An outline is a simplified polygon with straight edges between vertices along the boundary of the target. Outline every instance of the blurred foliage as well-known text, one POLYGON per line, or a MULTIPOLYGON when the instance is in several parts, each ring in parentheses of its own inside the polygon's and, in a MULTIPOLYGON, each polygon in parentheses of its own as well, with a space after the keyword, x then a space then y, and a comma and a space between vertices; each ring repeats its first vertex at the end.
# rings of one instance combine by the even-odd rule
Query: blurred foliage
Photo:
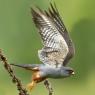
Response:
MULTIPOLYGON (((52 84, 54 88, 55 94, 53 95, 95 95, 95 89, 94 91, 95 81, 95 71, 94 66, 95 68, 95 62, 94 58, 95 54, 95 7, 95 0, 52 0, 50 1, 55 2, 61 15, 61 16, 64 20, 65 25, 70 33, 71 36, 75 45, 76 51, 75 57, 72 59, 69 65, 75 69, 76 75, 72 77, 64 79, 58 80, 51 79, 52 84)), ((8 59, 10 63, 40 63, 40 62, 37 56, 37 50, 41 48, 42 46, 39 35, 32 21, 31 13, 30 8, 36 5, 43 9, 44 9, 48 8, 50 0, 0 0, 0 47, 4 52, 8 59)), ((4 69, 2 65, 0 63, 0 95, 17 95, 17 94, 15 86, 11 83, 10 79, 4 69)), ((27 72, 24 70, 17 68, 16 67, 15 71, 19 77, 23 80, 24 84, 28 83, 30 81, 31 73, 32 72, 27 72)), ((45 89, 41 83, 37 86, 32 93, 34 95, 43 95, 47 94, 45 89)))

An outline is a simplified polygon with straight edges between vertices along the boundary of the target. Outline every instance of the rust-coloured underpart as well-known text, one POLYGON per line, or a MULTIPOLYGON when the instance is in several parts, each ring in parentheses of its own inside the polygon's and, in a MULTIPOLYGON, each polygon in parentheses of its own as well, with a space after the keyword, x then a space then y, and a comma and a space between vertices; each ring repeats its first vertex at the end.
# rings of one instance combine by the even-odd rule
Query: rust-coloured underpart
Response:
POLYGON ((41 77, 38 70, 36 70, 33 72, 32 79, 31 84, 30 82, 27 86, 27 89, 30 91, 35 87, 37 83, 41 82, 46 79, 45 77, 43 78, 41 77))
POLYGON ((45 85, 49 93, 49 95, 53 95, 53 90, 50 83, 46 78, 47 77, 42 78, 40 75, 39 70, 38 71, 35 67, 36 70, 33 71, 32 79, 31 84, 30 82, 27 86, 27 89, 30 91, 35 87, 37 83, 44 81, 44 85, 45 85))

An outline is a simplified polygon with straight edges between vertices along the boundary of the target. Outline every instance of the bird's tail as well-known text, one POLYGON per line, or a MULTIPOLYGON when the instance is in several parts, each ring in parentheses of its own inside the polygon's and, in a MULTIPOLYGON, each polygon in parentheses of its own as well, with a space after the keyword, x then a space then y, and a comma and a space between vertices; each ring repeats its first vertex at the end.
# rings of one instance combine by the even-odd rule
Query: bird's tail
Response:
POLYGON ((38 70, 34 68, 40 67, 39 66, 39 64, 9 64, 11 65, 23 68, 29 70, 38 70))

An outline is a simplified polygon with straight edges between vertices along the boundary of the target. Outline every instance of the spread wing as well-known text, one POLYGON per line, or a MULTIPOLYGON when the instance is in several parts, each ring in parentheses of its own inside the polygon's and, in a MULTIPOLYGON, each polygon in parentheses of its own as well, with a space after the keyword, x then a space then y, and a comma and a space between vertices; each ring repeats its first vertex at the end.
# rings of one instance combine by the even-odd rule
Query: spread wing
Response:
POLYGON ((46 11, 43 12, 42 10, 38 8, 37 10, 32 9, 32 12, 33 20, 36 26, 39 30, 39 33, 41 36, 43 44, 44 45, 42 49, 38 51, 38 53, 40 60, 41 61, 45 64, 50 65, 55 67, 59 67, 66 64, 68 58, 69 60, 73 54, 73 53, 71 54, 69 47, 72 47, 72 43, 70 39, 67 31, 61 19, 57 9, 55 5, 55 9, 51 3, 51 10, 50 8, 48 12, 46 11))
POLYGON ((59 31, 65 40, 68 46, 69 51, 63 63, 64 66, 68 63, 69 60, 74 56, 75 53, 75 49, 72 41, 69 35, 69 34, 60 16, 59 12, 58 12, 58 10, 57 10, 56 5, 54 4, 55 8, 53 7, 53 5, 51 4, 51 9, 49 9, 49 13, 48 12, 45 13, 52 18, 51 19, 53 19, 54 22, 55 22, 55 24, 59 32, 59 31), (51 9, 52 9, 52 10, 51 9))

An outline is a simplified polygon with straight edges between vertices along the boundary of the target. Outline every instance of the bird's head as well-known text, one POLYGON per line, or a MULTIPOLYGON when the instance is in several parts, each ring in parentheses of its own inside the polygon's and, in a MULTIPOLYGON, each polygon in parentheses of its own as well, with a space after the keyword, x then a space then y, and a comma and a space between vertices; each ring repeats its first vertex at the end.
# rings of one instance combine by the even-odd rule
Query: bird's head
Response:
POLYGON ((75 74, 73 69, 69 67, 62 67, 61 70, 61 75, 64 77, 68 77, 75 74))

